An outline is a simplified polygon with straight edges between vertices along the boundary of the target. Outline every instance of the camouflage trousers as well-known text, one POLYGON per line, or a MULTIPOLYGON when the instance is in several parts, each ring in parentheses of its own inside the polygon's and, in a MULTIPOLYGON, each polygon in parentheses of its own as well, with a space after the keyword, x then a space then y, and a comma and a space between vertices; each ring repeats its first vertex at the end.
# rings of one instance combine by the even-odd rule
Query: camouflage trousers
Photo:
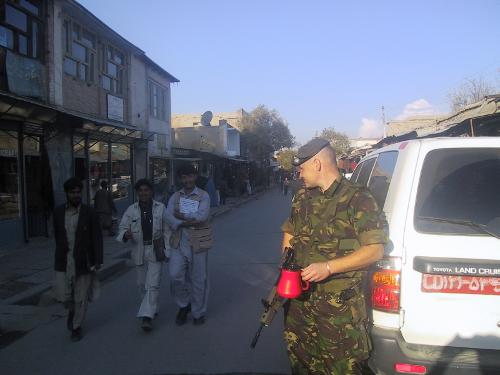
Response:
POLYGON ((370 343, 366 327, 366 312, 364 296, 359 294, 344 303, 336 303, 338 293, 313 293, 305 294, 304 298, 291 300, 285 310, 285 325, 284 336, 293 374, 323 374, 340 375, 361 374, 361 363, 368 358, 370 343))

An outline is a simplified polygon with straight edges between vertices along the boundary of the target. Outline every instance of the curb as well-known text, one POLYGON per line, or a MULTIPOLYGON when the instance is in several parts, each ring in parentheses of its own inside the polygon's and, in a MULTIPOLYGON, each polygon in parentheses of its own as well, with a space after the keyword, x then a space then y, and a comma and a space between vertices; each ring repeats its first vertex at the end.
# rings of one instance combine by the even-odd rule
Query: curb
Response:
POLYGON ((15 295, 0 302, 0 306, 5 305, 37 305, 38 300, 41 295, 52 288, 53 283, 50 281, 38 285, 31 288, 25 291, 15 295))
MULTIPOLYGON (((11 305, 27 305, 38 306, 42 305, 45 306, 56 303, 52 295, 53 281, 48 281, 13 296, 0 302, 0 306, 11 305)), ((130 250, 125 250, 115 257, 113 259, 108 265, 103 267, 99 272, 99 280, 102 282, 124 269, 128 268, 127 262, 127 258, 130 253, 130 250)))
POLYGON ((211 214, 211 219, 214 219, 220 216, 222 216, 230 212, 235 208, 237 208, 249 202, 257 199, 261 196, 267 192, 268 191, 263 191, 261 192, 255 193, 255 194, 237 203, 230 207, 226 207, 222 210, 212 215, 211 214))

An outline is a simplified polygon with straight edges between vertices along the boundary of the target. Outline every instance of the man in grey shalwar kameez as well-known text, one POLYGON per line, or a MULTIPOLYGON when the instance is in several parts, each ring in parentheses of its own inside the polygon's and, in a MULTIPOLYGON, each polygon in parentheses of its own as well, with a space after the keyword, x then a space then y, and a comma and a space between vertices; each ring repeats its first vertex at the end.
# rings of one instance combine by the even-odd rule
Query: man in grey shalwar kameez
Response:
POLYGON ((172 195, 167 206, 167 218, 173 231, 170 241, 170 262, 169 267, 171 283, 171 292, 179 309, 176 319, 176 325, 182 325, 186 323, 188 312, 192 313, 194 325, 204 324, 207 307, 209 285, 208 278, 208 255, 207 251, 212 245, 212 234, 209 222, 210 200, 208 193, 195 185, 197 173, 193 166, 187 165, 180 168, 178 174, 184 188, 172 195))

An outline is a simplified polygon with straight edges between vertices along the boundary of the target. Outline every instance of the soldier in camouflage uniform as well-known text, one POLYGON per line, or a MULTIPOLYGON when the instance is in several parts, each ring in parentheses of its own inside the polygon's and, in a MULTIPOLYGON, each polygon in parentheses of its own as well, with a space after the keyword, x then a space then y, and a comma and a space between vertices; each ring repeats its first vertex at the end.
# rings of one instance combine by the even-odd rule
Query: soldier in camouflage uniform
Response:
POLYGON ((310 291, 290 301, 285 311, 286 315, 284 334, 293 374, 333 374, 338 375, 361 374, 361 363, 368 358, 370 342, 367 330, 367 317, 363 287, 366 276, 365 268, 383 256, 383 246, 387 241, 382 217, 379 208, 370 192, 365 188, 354 184, 341 176, 336 165, 335 152, 326 140, 316 138, 299 149, 295 162, 305 186, 293 197, 291 217, 282 226, 284 233, 283 246, 294 247, 297 263, 303 267, 302 280, 313 282, 310 291))

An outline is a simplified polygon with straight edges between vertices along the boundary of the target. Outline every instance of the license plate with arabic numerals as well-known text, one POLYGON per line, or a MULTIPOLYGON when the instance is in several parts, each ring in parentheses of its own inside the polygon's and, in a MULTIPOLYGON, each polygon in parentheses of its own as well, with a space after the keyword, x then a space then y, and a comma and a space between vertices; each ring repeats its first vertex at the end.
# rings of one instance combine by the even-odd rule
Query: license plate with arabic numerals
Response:
POLYGON ((421 291, 429 293, 446 293, 469 294, 494 295, 500 295, 500 278, 494 277, 459 276, 453 275, 445 275, 423 274, 422 280, 421 291))

